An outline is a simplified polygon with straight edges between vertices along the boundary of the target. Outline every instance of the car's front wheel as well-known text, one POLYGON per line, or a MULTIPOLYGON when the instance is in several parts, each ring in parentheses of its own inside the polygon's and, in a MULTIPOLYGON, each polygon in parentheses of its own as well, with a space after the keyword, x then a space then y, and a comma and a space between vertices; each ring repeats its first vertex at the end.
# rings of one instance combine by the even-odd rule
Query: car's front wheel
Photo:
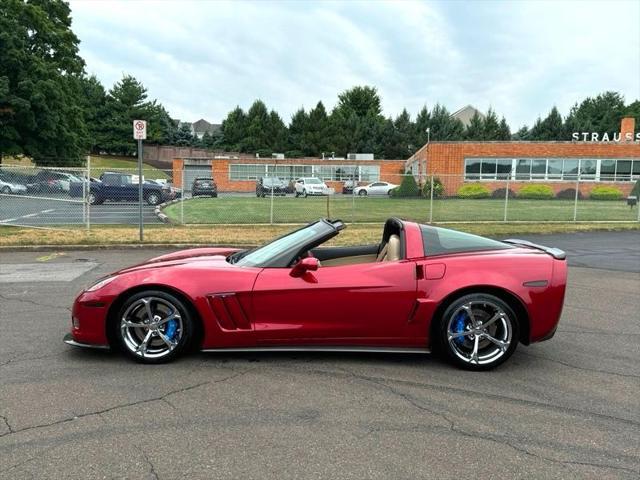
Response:
POLYGON ((114 336, 121 350, 130 357, 142 363, 162 363, 172 360, 187 348, 190 344, 194 335, 194 323, 188 308, 182 301, 170 294, 162 291, 148 290, 131 296, 123 305, 118 314, 117 321, 113 322, 114 336))
POLYGON ((0 191, 1 193, 6 194, 11 194, 11 188, 8 186, 4 186, 0 191))
POLYGON ((519 339, 519 325, 516 315, 509 305, 499 298, 493 295, 482 293, 476 293, 463 296, 450 304, 445 311, 440 321, 436 340, 439 348, 451 362, 462 368, 470 370, 489 370, 499 365, 508 359, 516 349, 519 339))
POLYGON ((367 194, 368 194, 366 190, 360 190, 358 193, 359 196, 367 196, 367 194))

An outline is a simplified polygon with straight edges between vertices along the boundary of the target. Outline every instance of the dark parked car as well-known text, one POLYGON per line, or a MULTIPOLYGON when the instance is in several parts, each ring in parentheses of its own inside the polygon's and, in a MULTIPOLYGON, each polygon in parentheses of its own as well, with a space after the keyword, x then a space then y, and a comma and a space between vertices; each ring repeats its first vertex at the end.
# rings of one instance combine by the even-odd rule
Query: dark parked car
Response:
POLYGON ((277 177, 260 177, 256 182, 256 197, 264 197, 267 195, 286 195, 288 188, 288 184, 283 180, 277 177))
MULTIPOLYGON (((131 201, 138 201, 139 187, 138 178, 130 174, 122 173, 105 172, 100 177, 100 181, 93 181, 89 182, 88 200, 90 204, 102 204, 105 200, 118 201, 126 200, 131 201)), ((151 205, 156 205, 174 198, 175 194, 171 190, 170 186, 162 186, 157 183, 143 180, 142 187, 144 200, 151 205)), ((80 181, 71 183, 69 193, 71 197, 83 197, 83 183, 81 179, 80 181)))
POLYGON ((192 186, 192 197, 201 196, 210 196, 214 198, 218 197, 217 192, 217 185, 212 177, 198 177, 194 179, 192 186))

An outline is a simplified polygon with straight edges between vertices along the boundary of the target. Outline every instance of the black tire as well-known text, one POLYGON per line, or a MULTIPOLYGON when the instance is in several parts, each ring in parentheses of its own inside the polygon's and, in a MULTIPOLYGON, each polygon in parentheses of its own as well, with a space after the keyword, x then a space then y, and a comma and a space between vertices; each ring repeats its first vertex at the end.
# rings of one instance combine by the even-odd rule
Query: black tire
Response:
POLYGON ((92 205, 97 205, 101 204, 105 201, 98 196, 98 195, 93 192, 89 192, 87 199, 89 204, 92 205))
POLYGON ((8 186, 4 186, 0 191, 1 193, 6 194, 11 194, 11 188, 8 186))
POLYGON ((473 293, 455 299, 445 310, 433 332, 435 336, 434 342, 436 350, 445 356, 448 361, 460 368, 475 371, 481 371, 493 369, 508 359, 516 350, 519 340, 519 321, 513 309, 501 299, 488 293, 473 293), (473 318, 476 322, 475 331, 473 325, 473 318), (470 308, 473 317, 468 313, 470 308))
POLYGON ((146 195, 145 199, 148 204, 154 206, 160 204, 162 200, 161 195, 156 192, 150 192, 150 193, 146 195))
POLYGON ((368 194, 368 192, 367 191, 363 189, 364 190, 360 190, 358 193, 359 196, 367 196, 368 194))
POLYGON ((308 194, 307 195, 306 189, 303 189, 302 194, 303 198, 307 198, 308 194))
MULTIPOLYGON (((196 327, 190 310, 184 302, 173 295, 160 290, 146 290, 133 295, 124 302, 117 315, 110 323, 111 330, 110 334, 117 348, 130 358, 140 363, 153 364, 165 363, 173 360, 189 349, 196 334, 196 327), (132 318, 130 310, 145 299, 156 299, 156 305, 165 305, 163 301, 175 308, 180 317, 181 325, 174 330, 179 337, 174 348, 168 347, 157 334, 153 337, 153 332, 148 344, 151 347, 148 354, 135 353, 134 347, 136 339, 142 343, 145 337, 152 329, 130 328, 122 325, 123 317, 132 318), (158 353, 161 348, 167 349, 167 353, 158 353), (158 352, 154 353, 154 346, 158 352)), ((152 314, 156 312, 151 301, 152 314)), ((159 317, 164 312, 157 310, 159 317)), ((167 326, 163 333, 167 333, 167 326)))
POLYGON ((296 190, 295 192, 295 198, 298 198, 299 196, 299 194, 296 190))
POLYGON ((218 196, 217 192, 216 194, 215 192, 212 196, 212 198, 217 198, 218 196))

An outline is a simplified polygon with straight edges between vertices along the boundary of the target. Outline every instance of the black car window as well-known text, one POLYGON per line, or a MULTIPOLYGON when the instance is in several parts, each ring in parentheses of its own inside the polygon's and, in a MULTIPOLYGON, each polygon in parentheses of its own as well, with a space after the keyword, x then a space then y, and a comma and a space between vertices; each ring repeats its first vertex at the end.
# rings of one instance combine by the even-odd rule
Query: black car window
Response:
POLYGON ((513 246, 498 241, 475 235, 443 228, 421 225, 420 227, 422 234, 424 250, 426 256, 477 251, 496 250, 502 250, 514 248, 513 246))

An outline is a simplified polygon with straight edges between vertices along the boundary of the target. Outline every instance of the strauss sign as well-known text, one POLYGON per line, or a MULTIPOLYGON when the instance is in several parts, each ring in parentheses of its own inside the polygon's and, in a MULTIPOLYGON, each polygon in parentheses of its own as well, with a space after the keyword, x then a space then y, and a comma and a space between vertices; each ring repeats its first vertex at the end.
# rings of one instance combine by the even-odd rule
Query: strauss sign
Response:
POLYGON ((597 132, 572 132, 572 141, 597 142, 618 142, 622 141, 629 142, 635 141, 640 143, 640 132, 634 134, 631 132, 627 132, 623 135, 619 132, 615 133, 611 136, 607 133, 601 134, 597 132))

